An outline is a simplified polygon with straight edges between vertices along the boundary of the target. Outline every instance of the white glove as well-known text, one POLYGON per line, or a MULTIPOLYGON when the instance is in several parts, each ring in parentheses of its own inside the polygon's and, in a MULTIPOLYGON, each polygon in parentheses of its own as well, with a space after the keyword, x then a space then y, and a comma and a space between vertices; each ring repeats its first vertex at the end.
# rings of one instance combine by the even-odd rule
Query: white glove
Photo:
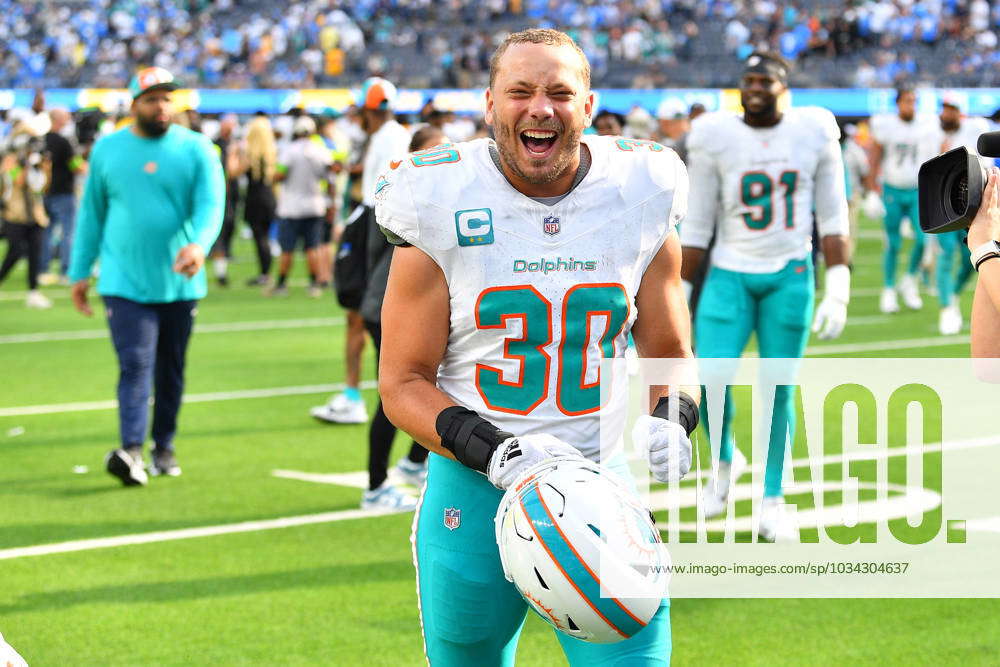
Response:
POLYGON ((8 644, 4 641, 2 635, 0 635, 0 667, 28 667, 26 661, 8 644))
POLYGON ((656 480, 663 482, 676 482, 685 476, 691 468, 692 452, 691 443, 683 427, 678 423, 658 417, 642 415, 637 420, 632 432, 633 445, 647 460, 650 470, 656 480))
POLYGON ((543 461, 558 456, 573 456, 582 457, 579 450, 567 443, 547 434, 535 434, 526 436, 507 438, 494 452, 487 467, 487 476, 490 482, 499 489, 504 490, 516 483, 526 471, 543 461))
POLYGON ((846 265, 838 264, 827 268, 825 278, 825 288, 824 297, 816 310, 812 330, 822 340, 834 339, 842 333, 847 319, 847 307, 850 295, 850 270, 846 265))
POLYGON ((862 210, 867 218, 874 220, 880 220, 885 217, 886 212, 884 204, 878 193, 873 190, 869 190, 864 197, 862 204, 862 210))
POLYGON ((693 290, 693 285, 691 282, 681 279, 682 287, 684 292, 685 300, 690 304, 692 294, 693 290))

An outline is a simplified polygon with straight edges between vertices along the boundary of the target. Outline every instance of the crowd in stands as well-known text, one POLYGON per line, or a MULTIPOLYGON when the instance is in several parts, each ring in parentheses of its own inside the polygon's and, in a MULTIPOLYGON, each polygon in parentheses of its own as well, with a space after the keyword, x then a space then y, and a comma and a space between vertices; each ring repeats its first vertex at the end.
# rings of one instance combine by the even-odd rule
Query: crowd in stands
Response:
POLYGON ((355 85, 370 73, 383 74, 407 87, 484 87, 490 53, 509 30, 533 25, 566 29, 590 57, 597 87, 649 87, 729 86, 741 59, 757 48, 773 48, 799 63, 793 85, 873 87, 924 81, 946 86, 1000 86, 1000 52, 997 48, 1000 0, 375 0, 154 0, 0 0, 0 87, 122 87, 139 65, 157 65, 173 71, 191 87, 264 88, 300 88, 355 85))

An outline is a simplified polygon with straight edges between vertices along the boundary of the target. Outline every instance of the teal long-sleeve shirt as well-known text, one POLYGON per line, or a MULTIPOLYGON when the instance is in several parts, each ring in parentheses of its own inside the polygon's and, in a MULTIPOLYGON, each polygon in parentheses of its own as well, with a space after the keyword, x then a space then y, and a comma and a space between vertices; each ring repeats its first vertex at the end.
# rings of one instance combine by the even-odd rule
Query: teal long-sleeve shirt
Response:
POLYGON ((212 142, 205 136, 173 124, 163 136, 156 138, 140 137, 127 127, 98 141, 92 151, 89 171, 78 216, 69 273, 73 282, 89 277, 95 260, 100 259, 100 274, 96 291, 103 296, 117 296, 143 303, 162 303, 203 298, 207 291, 204 269, 191 278, 173 271, 173 263, 179 250, 190 243, 198 243, 207 253, 220 231, 224 213, 225 189, 223 170, 212 142))

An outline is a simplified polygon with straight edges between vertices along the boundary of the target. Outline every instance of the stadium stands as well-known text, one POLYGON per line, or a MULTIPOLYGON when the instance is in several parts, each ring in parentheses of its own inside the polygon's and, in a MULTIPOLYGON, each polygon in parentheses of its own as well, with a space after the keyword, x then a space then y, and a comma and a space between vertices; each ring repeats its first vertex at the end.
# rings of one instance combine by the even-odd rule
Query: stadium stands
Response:
POLYGON ((786 2, 771 0, 457 0, 291 0, 279 3, 262 0, 46 0, 38 2, 0 1, 0 87, 123 86, 138 65, 157 64, 176 72, 191 86, 214 88, 351 86, 370 73, 381 73, 409 87, 472 87, 484 85, 490 53, 506 31, 531 25, 558 27, 572 33, 591 59, 596 86, 628 88, 673 87, 717 87, 731 85, 740 59, 762 45, 778 49, 800 64, 792 82, 795 86, 887 86, 904 81, 926 81, 941 86, 992 86, 1000 83, 1000 50, 996 49, 1000 4, 997 0, 805 0, 786 2))

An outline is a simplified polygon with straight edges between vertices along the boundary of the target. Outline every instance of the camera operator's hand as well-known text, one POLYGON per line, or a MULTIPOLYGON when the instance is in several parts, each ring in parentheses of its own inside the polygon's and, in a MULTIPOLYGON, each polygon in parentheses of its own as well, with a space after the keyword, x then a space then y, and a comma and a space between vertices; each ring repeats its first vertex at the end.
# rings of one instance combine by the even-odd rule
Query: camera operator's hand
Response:
POLYGON ((991 240, 1000 241, 1000 168, 995 166, 990 168, 987 182, 980 207, 969 229, 967 243, 969 249, 974 249, 991 240))

